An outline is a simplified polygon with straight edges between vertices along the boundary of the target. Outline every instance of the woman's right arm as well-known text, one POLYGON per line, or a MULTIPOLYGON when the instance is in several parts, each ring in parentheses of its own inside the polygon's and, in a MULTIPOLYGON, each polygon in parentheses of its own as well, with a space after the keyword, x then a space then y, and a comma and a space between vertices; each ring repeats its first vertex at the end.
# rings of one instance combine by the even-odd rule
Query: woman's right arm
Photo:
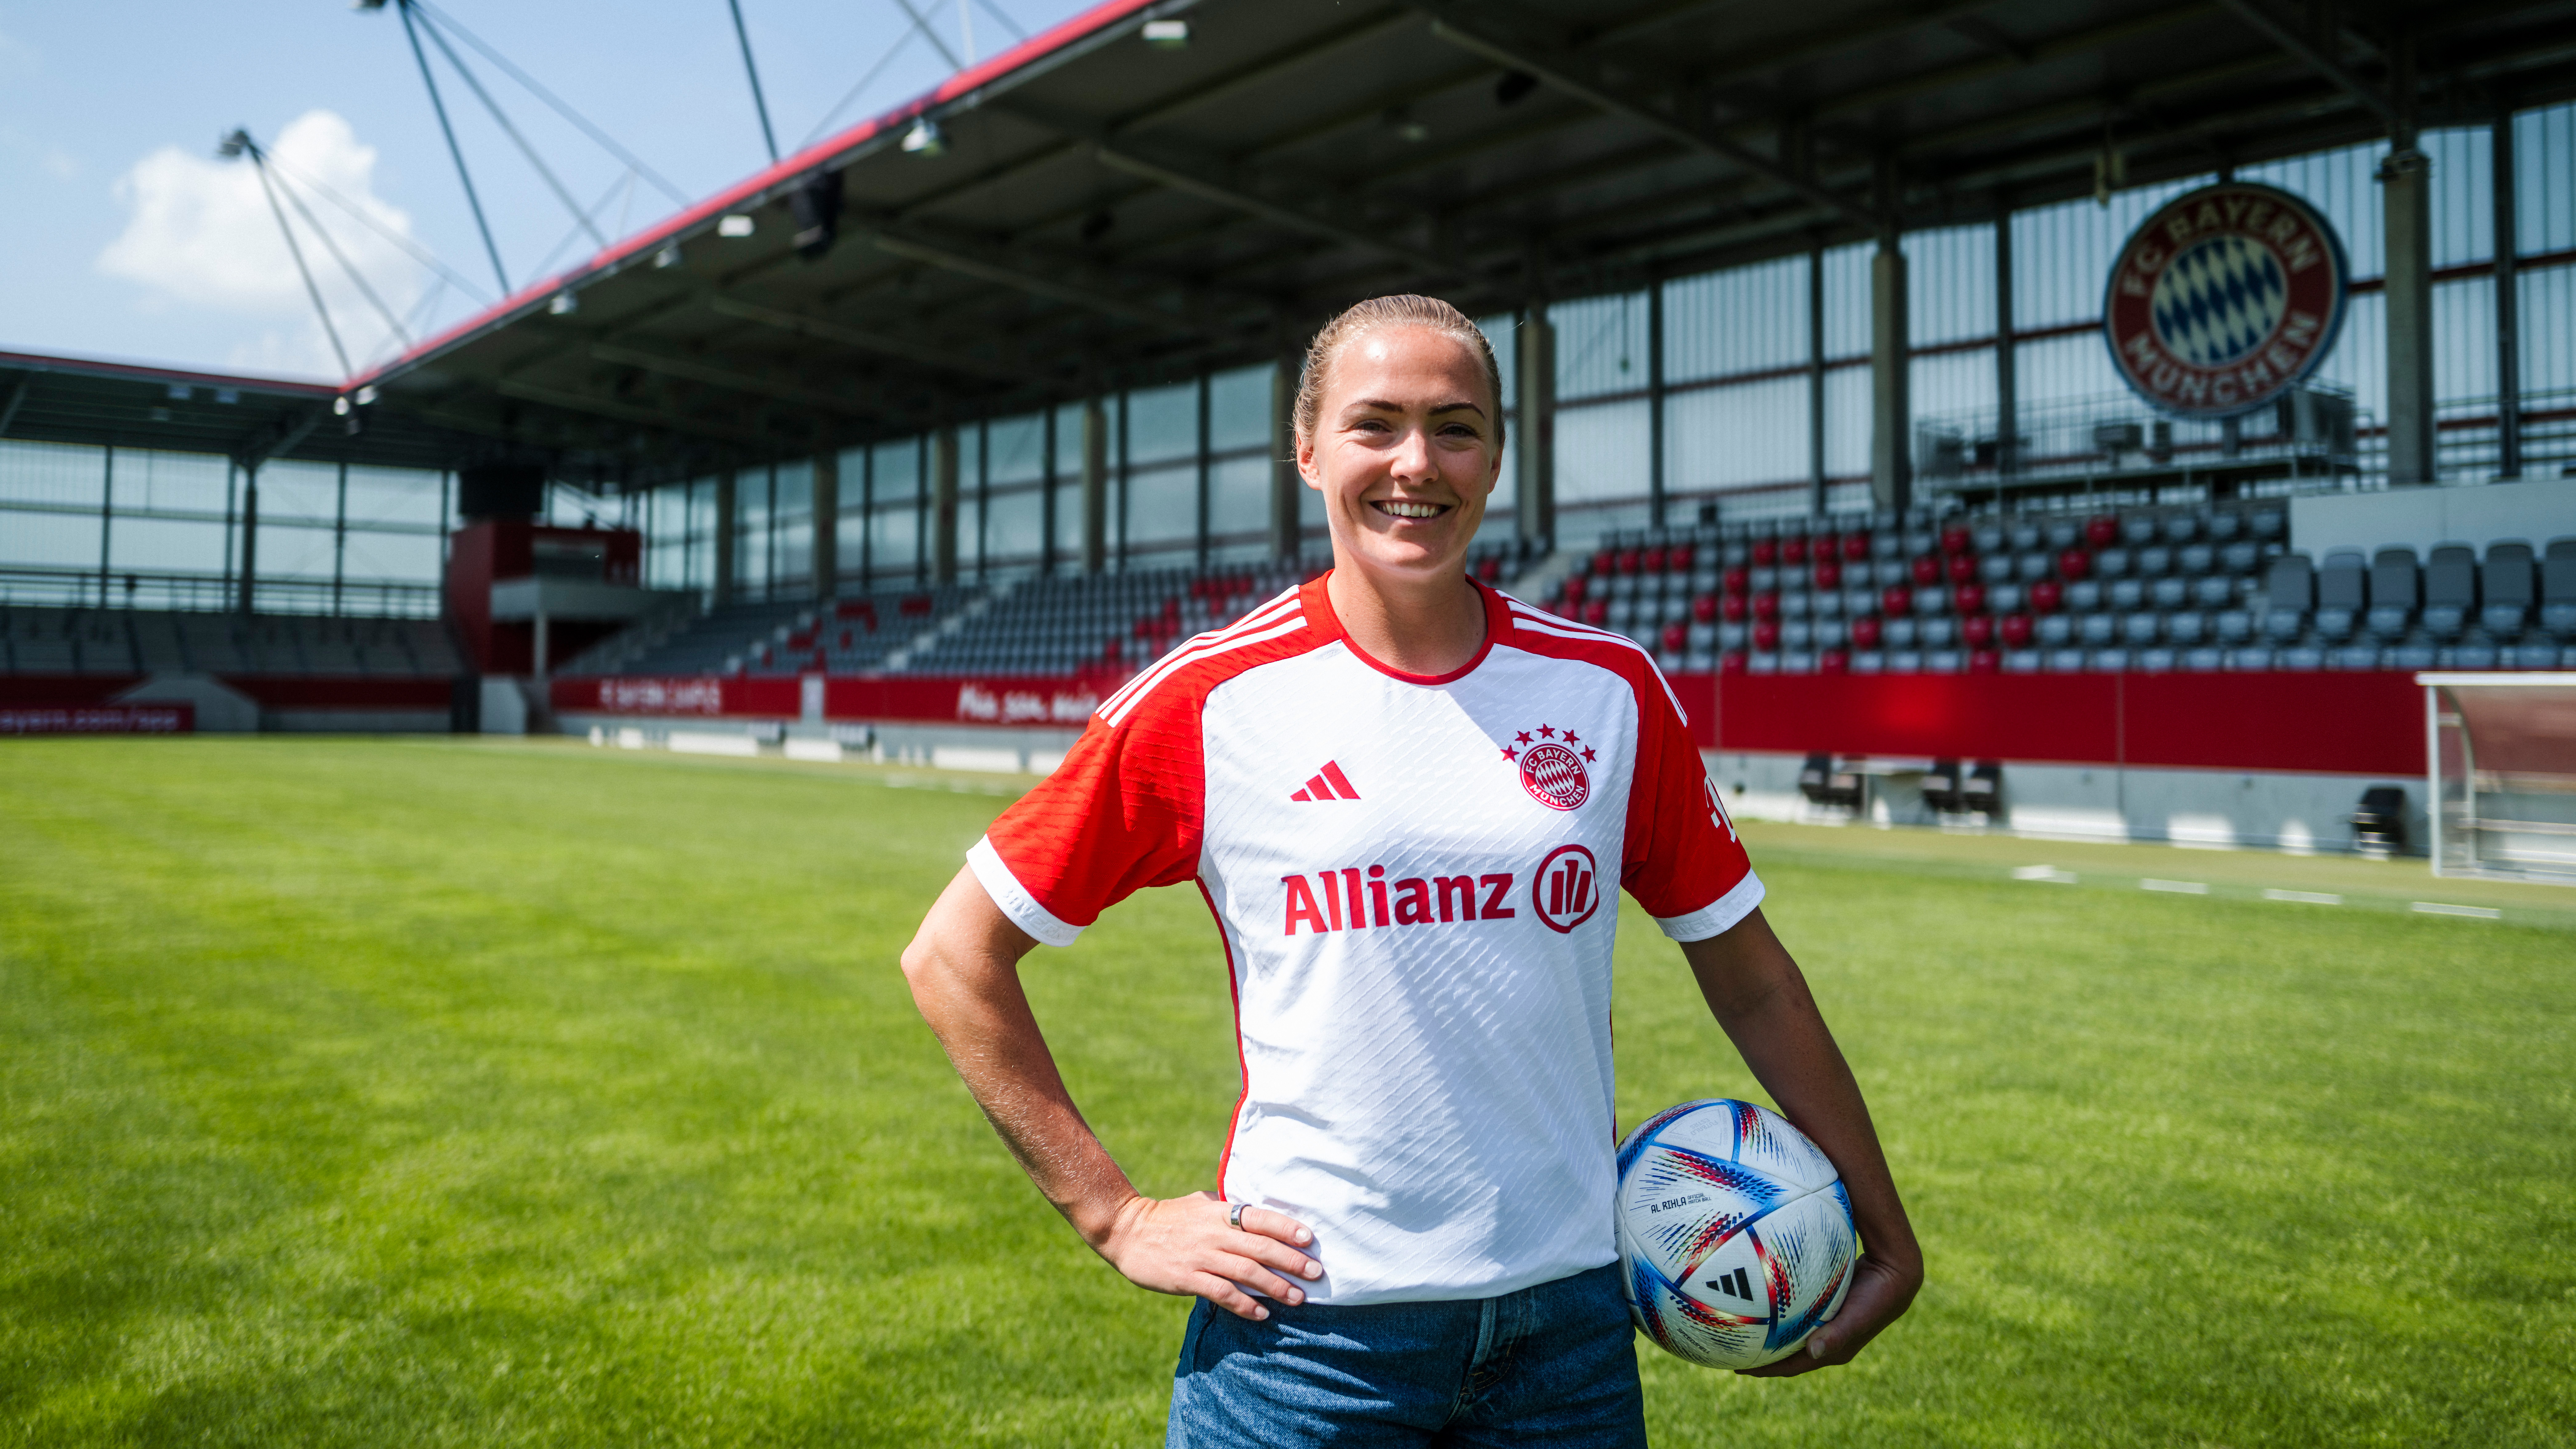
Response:
POLYGON ((1259 1208, 1245 1210, 1240 1233, 1227 1223, 1228 1206, 1211 1192, 1160 1201, 1141 1195, 1088 1127, 1063 1084, 1018 977, 1018 961, 1038 943, 1004 915, 969 869, 962 869, 932 908, 901 961, 916 1003, 982 1110, 1035 1185, 1099 1254, 1137 1285, 1165 1293, 1201 1296, 1242 1317, 1264 1319, 1268 1311, 1239 1284, 1291 1305, 1303 1300, 1294 1280, 1320 1277, 1320 1266, 1297 1248, 1312 1240, 1307 1228, 1285 1215, 1259 1208))

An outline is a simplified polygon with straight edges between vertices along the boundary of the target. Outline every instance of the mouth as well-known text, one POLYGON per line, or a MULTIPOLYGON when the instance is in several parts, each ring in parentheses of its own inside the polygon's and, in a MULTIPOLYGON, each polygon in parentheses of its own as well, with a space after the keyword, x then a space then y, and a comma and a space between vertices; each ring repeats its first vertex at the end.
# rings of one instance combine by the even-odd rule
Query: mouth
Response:
POLYGON ((1455 505, 1441 504, 1412 500, 1387 499, 1371 501, 1369 506, 1385 516, 1406 520, 1424 520, 1436 518, 1452 510, 1455 505))

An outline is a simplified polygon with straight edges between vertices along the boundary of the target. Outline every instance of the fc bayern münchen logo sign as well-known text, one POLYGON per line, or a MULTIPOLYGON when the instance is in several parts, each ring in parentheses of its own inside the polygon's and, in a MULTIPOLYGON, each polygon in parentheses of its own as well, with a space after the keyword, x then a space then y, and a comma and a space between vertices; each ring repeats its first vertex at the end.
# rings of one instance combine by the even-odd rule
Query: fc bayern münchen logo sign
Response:
POLYGON ((2300 198, 2272 186, 2229 182, 2196 190, 2167 203, 2132 234, 2112 270, 2104 310, 2106 338, 2120 373, 2139 394, 2161 410, 2188 417, 2222 418, 2263 406, 2309 374, 2331 349, 2345 311, 2349 266, 2341 242, 2324 218, 2300 198))

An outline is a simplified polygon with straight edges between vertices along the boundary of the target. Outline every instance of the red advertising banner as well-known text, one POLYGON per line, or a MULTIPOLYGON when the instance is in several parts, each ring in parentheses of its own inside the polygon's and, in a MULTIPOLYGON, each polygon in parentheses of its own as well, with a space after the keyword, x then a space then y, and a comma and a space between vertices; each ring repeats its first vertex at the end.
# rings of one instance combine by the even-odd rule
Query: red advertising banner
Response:
POLYGON ((2421 690, 2407 673, 2322 673, 2026 675, 1732 676, 1720 682, 1714 733, 1701 733, 1702 744, 1724 749, 1910 757, 1951 757, 2176 768, 2409 775, 2425 768, 2421 690))
POLYGON ((557 711, 661 716, 795 718, 801 713, 801 681, 794 677, 657 677, 558 678, 551 683, 551 703, 557 711))
POLYGON ((173 734, 194 732, 194 705, 181 703, 85 704, 55 706, 0 706, 0 736, 95 734, 173 734))

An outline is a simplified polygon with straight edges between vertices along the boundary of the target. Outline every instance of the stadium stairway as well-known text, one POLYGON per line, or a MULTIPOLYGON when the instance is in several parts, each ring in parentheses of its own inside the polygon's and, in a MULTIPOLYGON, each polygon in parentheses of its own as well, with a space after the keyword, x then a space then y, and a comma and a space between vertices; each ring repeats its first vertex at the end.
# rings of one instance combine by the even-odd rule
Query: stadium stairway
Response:
POLYGON ((2576 537, 2553 539, 2537 552, 2528 540, 2438 544, 2421 558, 2412 544, 2330 552, 2321 563, 2288 548, 2285 506, 2266 503, 1990 516, 1879 513, 1863 517, 1776 520, 1612 536, 1543 600, 1552 610, 1638 639, 1668 670, 1731 673, 1883 673, 2500 669, 2576 669, 2576 537))

